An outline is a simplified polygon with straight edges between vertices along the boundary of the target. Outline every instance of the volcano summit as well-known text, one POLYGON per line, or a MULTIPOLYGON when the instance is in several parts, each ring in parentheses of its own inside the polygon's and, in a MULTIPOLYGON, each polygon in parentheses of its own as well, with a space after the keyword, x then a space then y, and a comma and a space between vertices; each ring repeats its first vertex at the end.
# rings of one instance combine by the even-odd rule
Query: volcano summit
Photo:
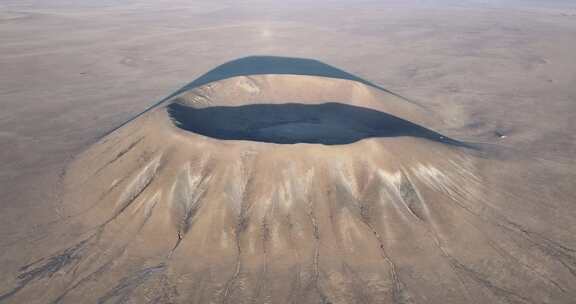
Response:
POLYGON ((113 131, 76 158, 66 173, 64 205, 67 217, 54 225, 56 233, 44 244, 51 254, 23 267, 12 288, 0 295, 0 300, 28 303, 40 298, 56 303, 463 303, 553 303, 574 298, 576 265, 573 250, 529 228, 536 223, 515 216, 536 203, 526 196, 506 193, 499 185, 518 182, 493 173, 502 160, 476 146, 441 134, 442 118, 413 102, 345 72, 313 60, 271 57, 250 57, 223 64, 113 131))

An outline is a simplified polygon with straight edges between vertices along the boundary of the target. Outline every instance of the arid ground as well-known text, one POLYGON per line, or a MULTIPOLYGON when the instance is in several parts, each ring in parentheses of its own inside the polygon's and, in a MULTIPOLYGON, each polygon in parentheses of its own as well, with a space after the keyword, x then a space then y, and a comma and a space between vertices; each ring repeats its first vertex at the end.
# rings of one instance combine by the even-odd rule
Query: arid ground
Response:
POLYGON ((572 303, 576 297, 576 6, 572 1, 340 1, 138 1, 0 0, 0 303, 572 303))

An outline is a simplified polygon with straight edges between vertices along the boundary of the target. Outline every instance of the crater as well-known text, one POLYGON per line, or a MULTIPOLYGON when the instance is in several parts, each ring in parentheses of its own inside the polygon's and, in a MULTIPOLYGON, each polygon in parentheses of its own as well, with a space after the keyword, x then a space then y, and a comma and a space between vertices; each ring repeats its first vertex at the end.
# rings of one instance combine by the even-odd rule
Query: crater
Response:
POLYGON ((296 144, 301 143, 331 145, 341 145, 350 144, 364 139, 371 138, 410 136, 451 144, 461 144, 456 141, 424 127, 386 113, 371 109, 340 103, 331 102, 318 104, 287 103, 275 104, 252 104, 237 106, 216 106, 200 108, 174 103, 168 106, 168 112, 176 126, 186 131, 220 140, 238 140, 280 144, 296 144))

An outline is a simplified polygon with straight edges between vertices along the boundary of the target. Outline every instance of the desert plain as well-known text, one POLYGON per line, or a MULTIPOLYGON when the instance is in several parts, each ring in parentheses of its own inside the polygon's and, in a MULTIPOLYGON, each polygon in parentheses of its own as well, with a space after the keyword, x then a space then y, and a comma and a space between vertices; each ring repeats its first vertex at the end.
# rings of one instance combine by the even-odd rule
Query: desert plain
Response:
POLYGON ((148 1, 2 1, 0 8, 0 303, 573 303, 576 296, 576 6, 572 1, 148 1))

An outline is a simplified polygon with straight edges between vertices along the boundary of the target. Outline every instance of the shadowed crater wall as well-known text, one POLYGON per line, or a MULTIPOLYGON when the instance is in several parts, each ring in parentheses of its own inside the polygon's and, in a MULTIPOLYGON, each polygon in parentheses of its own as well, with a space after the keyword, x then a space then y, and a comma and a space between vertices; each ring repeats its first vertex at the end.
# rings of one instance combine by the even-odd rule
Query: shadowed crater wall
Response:
POLYGON ((272 56, 250 56, 230 61, 219 66, 206 73, 184 87, 180 91, 188 90, 212 82, 233 77, 251 75, 281 74, 286 75, 303 75, 316 76, 340 79, 352 80, 389 92, 383 88, 366 80, 335 67, 314 59, 272 56))
POLYGON ((202 75, 151 106, 144 111, 136 115, 131 119, 111 130, 110 133, 120 128, 141 115, 180 94, 194 89, 210 83, 241 76, 276 75, 289 75, 316 76, 337 79, 349 80, 361 83, 365 85, 388 93, 410 103, 417 104, 417 103, 407 98, 378 85, 340 69, 320 61, 312 59, 303 58, 272 56, 249 56, 230 61, 218 66, 202 75))
POLYGON ((195 108, 175 103, 168 106, 168 111, 176 126, 182 129, 202 135, 222 140, 243 140, 282 144, 310 143, 314 144, 335 145, 349 144, 366 138, 385 137, 412 136, 455 145, 462 145, 458 141, 450 139, 438 133, 389 114, 366 108, 337 103, 311 104, 290 103, 280 104, 254 104, 239 106, 218 106, 203 108, 195 108))

